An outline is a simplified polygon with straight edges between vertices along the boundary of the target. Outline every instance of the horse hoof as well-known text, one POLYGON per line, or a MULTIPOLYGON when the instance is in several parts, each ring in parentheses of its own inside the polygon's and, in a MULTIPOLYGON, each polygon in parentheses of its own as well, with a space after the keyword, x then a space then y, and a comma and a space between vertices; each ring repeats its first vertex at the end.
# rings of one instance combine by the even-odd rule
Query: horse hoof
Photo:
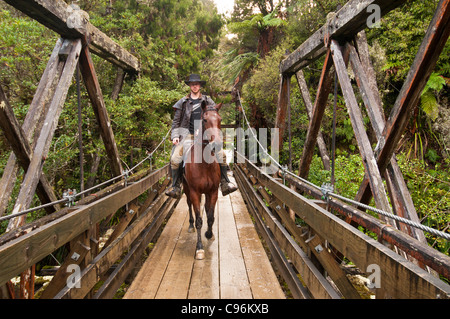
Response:
POLYGON ((201 250, 197 250, 196 253, 196 257, 194 257, 198 260, 203 260, 205 257, 205 252, 202 248, 201 250))
POLYGON ((188 233, 194 233, 195 232, 195 228, 193 227, 189 227, 188 229, 188 233))
POLYGON ((211 232, 213 231, 206 231, 205 233, 205 237, 209 240, 213 239, 214 237, 213 233, 211 232))

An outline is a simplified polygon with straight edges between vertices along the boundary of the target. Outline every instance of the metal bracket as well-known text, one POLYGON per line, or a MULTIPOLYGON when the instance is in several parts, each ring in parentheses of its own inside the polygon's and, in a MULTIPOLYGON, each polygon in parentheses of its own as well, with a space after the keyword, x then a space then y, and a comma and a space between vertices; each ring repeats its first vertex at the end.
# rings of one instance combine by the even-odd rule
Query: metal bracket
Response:
POLYGON ((320 244, 318 245, 313 249, 317 250, 315 251, 320 254, 323 250, 323 248, 320 244))
POLYGON ((323 183, 321 187, 321 191, 323 195, 322 198, 323 200, 327 200, 328 202, 328 194, 333 192, 334 188, 332 184, 328 183, 323 183))
POLYGON ((76 189, 69 189, 63 192, 63 198, 67 200, 66 206, 70 207, 75 206, 75 200, 77 192, 76 189))

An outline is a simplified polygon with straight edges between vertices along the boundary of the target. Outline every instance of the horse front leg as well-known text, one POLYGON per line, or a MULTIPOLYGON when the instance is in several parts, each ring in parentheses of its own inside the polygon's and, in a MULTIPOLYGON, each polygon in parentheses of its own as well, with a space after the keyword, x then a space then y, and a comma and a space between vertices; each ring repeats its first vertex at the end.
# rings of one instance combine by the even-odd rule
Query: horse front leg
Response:
POLYGON ((207 216, 207 220, 208 228, 205 234, 205 237, 210 240, 214 240, 214 235, 212 229, 215 219, 214 215, 215 207, 217 201, 218 195, 218 190, 214 193, 206 195, 205 209, 206 209, 207 216))
POLYGON ((203 223, 202 216, 200 208, 201 195, 200 195, 196 193, 191 193, 191 200, 192 204, 195 214, 195 226, 197 233, 196 255, 195 258, 199 260, 204 259, 205 257, 205 251, 204 251, 202 242, 201 237, 201 230, 203 223))
POLYGON ((194 219, 192 209, 192 203, 190 199, 190 196, 187 196, 187 201, 189 212, 189 224, 188 233, 193 233, 194 231, 194 219))

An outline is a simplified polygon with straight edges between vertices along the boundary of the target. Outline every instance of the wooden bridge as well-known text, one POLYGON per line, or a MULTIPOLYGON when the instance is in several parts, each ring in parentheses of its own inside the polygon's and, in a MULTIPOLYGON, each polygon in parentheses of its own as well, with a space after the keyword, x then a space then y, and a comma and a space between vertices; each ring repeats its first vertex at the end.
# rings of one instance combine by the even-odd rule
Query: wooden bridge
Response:
MULTIPOLYGON (((149 169, 133 172, 123 170, 91 57, 91 52, 106 59, 125 72, 139 73, 138 60, 89 23, 86 14, 59 0, 5 0, 10 4, 60 34, 23 125, 17 121, 4 93, 0 89, 0 125, 13 151, 0 183, 0 219, 9 200, 18 165, 26 171, 10 220, 7 232, 0 237, 0 290, 8 298, 34 298, 35 265, 63 245, 70 247, 70 252, 48 286, 40 294, 40 298, 112 298, 130 277, 124 298, 235 298, 317 298, 321 299, 362 298, 342 264, 344 259, 353 263, 356 272, 371 279, 375 298, 450 298, 450 286, 441 277, 450 280, 450 258, 428 246, 422 230, 386 217, 376 218, 338 199, 328 196, 305 181, 316 143, 327 167, 331 158, 320 134, 320 126, 335 71, 339 80, 367 173, 356 199, 366 204, 373 195, 377 208, 412 221, 419 221, 394 155, 394 149, 446 42, 450 31, 450 6, 448 0, 441 0, 390 116, 385 120, 368 55, 363 29, 370 14, 368 5, 377 5, 382 16, 405 1, 350 1, 323 26, 280 64, 281 80, 276 123, 282 141, 286 128, 291 77, 296 77, 310 114, 310 122, 298 176, 282 169, 272 176, 238 152, 232 173, 240 191, 219 199, 216 210, 215 239, 206 243, 207 260, 194 260, 195 234, 187 233, 187 212, 185 199, 175 200, 165 196, 164 191, 169 183, 167 165, 156 170, 149 169), (115 183, 76 202, 72 196, 58 201, 42 170, 71 81, 78 64, 99 125, 115 183), (370 145, 347 70, 348 63, 352 67, 378 141, 375 150, 370 145), (315 101, 311 101, 301 69, 324 54, 325 59, 315 101), (31 224, 24 221, 35 192, 49 214, 31 224), (109 230, 107 239, 100 245, 100 237, 105 238, 105 226, 116 213, 121 221, 109 230), (10 280, 19 274, 21 285, 18 293, 10 280), (374 232, 378 240, 365 235, 358 226, 374 232), (59 205, 68 202, 75 204, 64 208, 59 205), (391 196, 392 208, 386 194, 391 196), (157 242, 150 251, 149 244, 157 242)), ((118 88, 123 80, 122 70, 117 77, 118 88)))

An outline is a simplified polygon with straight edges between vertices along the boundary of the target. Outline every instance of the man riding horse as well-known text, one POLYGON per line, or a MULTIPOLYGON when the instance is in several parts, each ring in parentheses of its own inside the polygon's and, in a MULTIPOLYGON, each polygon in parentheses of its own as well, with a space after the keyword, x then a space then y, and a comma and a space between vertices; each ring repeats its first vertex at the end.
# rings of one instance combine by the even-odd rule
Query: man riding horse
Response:
MULTIPOLYGON (((190 93, 181 99, 173 106, 175 113, 172 126, 171 138, 174 146, 172 152, 171 160, 172 182, 172 187, 166 193, 166 195, 175 198, 181 197, 182 167, 182 163, 185 155, 194 142, 196 123, 201 123, 202 111, 202 104, 214 107, 215 103, 209 96, 203 95, 200 90, 206 83, 196 74, 191 74, 185 82, 190 88, 190 93)), ((220 150, 216 150, 215 154, 220 166, 221 177, 220 186, 223 197, 237 190, 237 187, 230 182, 227 175, 228 166, 226 162, 226 156, 222 147, 220 150)))

